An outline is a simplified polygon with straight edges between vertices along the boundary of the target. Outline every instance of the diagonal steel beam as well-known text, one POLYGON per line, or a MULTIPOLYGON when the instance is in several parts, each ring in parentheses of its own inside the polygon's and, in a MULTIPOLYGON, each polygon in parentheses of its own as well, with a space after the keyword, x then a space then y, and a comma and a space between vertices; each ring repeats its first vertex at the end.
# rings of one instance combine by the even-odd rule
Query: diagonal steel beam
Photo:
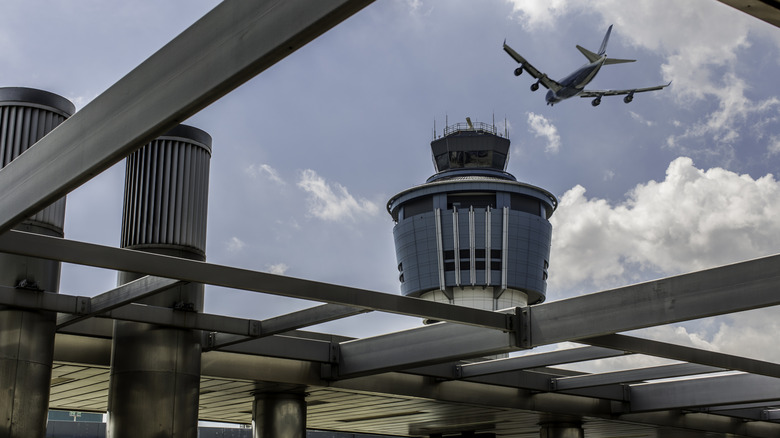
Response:
POLYGON ((205 351, 220 349, 225 347, 258 338, 286 332, 347 317, 369 312, 369 310, 335 304, 324 304, 318 306, 260 321, 258 333, 254 336, 245 336, 233 334, 217 333, 210 333, 204 348, 205 351))
POLYGON ((694 375, 712 373, 724 371, 723 369, 704 365, 685 363, 680 364, 674 364, 610 372, 589 374, 580 376, 563 377, 551 379, 551 386, 553 390, 559 391, 625 383, 640 382, 650 380, 661 379, 694 375))
POLYGON ((0 233, 8 230, 18 222, 40 210, 103 171, 149 141, 186 119, 368 5, 374 0, 225 0, 211 11, 58 127, 15 160, 0 171, 0 233))
POLYGON ((715 367, 731 370, 740 371, 767 376, 780 378, 780 364, 716 352, 624 335, 607 335, 579 341, 586 343, 607 348, 614 348, 632 352, 715 367))
POLYGON ((80 242, 12 230, 0 235, 0 252, 4 252, 122 271, 136 272, 186 281, 336 304, 359 308, 460 323, 499 330, 512 330, 514 315, 476 309, 379 292, 277 275, 157 254, 80 242))
POLYGON ((466 359, 504 353, 519 350, 514 332, 503 332, 450 323, 439 323, 431 325, 373 337, 339 343, 338 367, 331 377, 341 379, 426 366, 461 359, 466 359))
POLYGON ((166 278, 149 276, 145 276, 136 280, 129 282, 109 291, 91 298, 86 309, 82 312, 77 314, 62 314, 57 317, 57 329, 62 328, 99 314, 122 306, 169 289, 183 282, 166 278))
POLYGON ((780 379, 760 375, 744 374, 739 374, 704 378, 679 380, 668 382, 630 385, 630 412, 636 412, 677 409, 685 409, 701 406, 775 401, 780 393, 780 379))
POLYGON ((546 345, 564 341, 571 341, 665 324, 776 305, 780 303, 780 254, 767 257, 615 289, 537 305, 527 308, 531 318, 526 322, 530 329, 528 347, 546 345))
POLYGON ((587 361, 619 356, 630 354, 621 350, 597 347, 582 347, 569 349, 495 360, 456 366, 456 372, 459 378, 466 378, 520 370, 587 361))

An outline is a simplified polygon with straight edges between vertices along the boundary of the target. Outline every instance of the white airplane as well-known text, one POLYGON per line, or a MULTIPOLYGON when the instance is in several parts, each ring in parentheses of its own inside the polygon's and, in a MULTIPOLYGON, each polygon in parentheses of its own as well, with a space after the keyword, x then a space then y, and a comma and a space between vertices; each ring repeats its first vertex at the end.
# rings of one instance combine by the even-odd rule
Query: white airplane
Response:
POLYGON ((590 61, 560 81, 551 80, 546 74, 542 73, 504 42, 503 48, 515 61, 521 65, 514 70, 515 76, 519 76, 524 70, 538 80, 530 86, 532 91, 536 91, 542 85, 549 90, 546 96, 547 104, 551 106, 565 99, 576 96, 586 98, 593 97, 592 106, 598 106, 601 102, 601 97, 606 96, 625 95, 624 102, 629 103, 633 100, 634 94, 644 92, 659 90, 664 88, 672 83, 650 87, 619 90, 585 90, 584 88, 596 75, 603 65, 632 62, 636 60, 608 58, 606 54, 606 48, 612 28, 610 24, 598 53, 594 53, 578 45, 577 49, 590 61))

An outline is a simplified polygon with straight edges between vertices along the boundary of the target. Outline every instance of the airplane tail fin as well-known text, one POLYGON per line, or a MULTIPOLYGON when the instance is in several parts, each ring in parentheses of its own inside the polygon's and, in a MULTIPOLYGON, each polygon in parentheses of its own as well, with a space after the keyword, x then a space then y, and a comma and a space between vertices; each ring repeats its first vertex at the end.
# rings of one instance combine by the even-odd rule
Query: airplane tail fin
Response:
MULTIPOLYGON (((598 53, 591 52, 583 47, 578 45, 576 47, 590 62, 594 62, 598 60, 606 53, 606 49, 613 25, 610 25, 605 35, 601 45, 598 53)), ((629 59, 607 58, 603 65, 617 64, 622 63, 635 62, 635 60, 629 59)))
POLYGON ((576 47, 589 61, 590 62, 594 62, 601 58, 601 57, 597 54, 588 50, 581 46, 577 45, 576 47))
POLYGON ((611 32, 613 25, 610 25, 605 35, 600 47, 598 54, 600 56, 604 55, 606 53, 606 49, 611 32))

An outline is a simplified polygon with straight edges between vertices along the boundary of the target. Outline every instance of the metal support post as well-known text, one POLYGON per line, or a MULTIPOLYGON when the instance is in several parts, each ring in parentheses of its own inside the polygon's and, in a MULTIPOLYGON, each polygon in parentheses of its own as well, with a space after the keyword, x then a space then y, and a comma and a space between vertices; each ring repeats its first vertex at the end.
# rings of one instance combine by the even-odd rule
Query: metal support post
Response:
MULTIPOLYGON (((109 437, 166 436, 197 438, 197 431, 201 349, 200 332, 145 323, 115 321, 114 328, 108 408, 109 437)), ((128 157, 127 164, 122 235, 122 247, 201 261, 205 260, 206 211, 211 137, 199 129, 181 125, 148 144, 128 157)), ((171 308, 179 312, 201 312, 203 308, 204 285, 189 282, 140 300, 142 304, 171 308)), ((119 285, 138 279, 142 274, 121 271, 118 280, 119 285)))
POLYGON ((253 417, 252 425, 253 431, 253 438, 306 438, 306 404, 304 392, 294 392, 274 393, 262 392, 255 394, 252 413, 253 417))
MULTIPOLYGON (((51 382, 56 313, 34 310, 28 310, 7 306, 0 306, 0 397, 0 436, 17 438, 26 437, 43 437, 45 433, 51 382)), ((45 91, 26 88, 0 88, 0 167, 6 166, 71 115, 75 109, 72 103, 57 95, 45 91)), ((38 294, 42 291, 57 292, 59 288, 60 262, 0 252, 0 286, 12 287, 30 294, 38 294)), ((65 198, 61 198, 48 207, 17 225, 14 229, 63 238, 65 198)))

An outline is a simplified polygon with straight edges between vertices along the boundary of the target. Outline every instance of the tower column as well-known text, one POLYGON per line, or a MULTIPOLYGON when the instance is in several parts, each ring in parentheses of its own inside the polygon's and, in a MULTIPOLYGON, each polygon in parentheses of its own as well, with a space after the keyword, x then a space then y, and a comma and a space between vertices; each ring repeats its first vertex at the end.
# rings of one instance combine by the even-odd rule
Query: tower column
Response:
MULTIPOLYGON (((0 436, 17 438, 26 437, 43 438, 45 434, 50 391, 56 318, 54 313, 0 306, 0 436)), ((14 87, 0 89, 0 167, 4 167, 75 112, 73 104, 60 96, 41 90, 14 87)), ((60 263, 36 258, 0 253, 0 286, 14 288, 24 293, 59 292, 60 263)), ((65 197, 13 228, 17 230, 64 238, 65 197)))
POLYGON ((271 392, 255 393, 255 399, 253 403, 253 438, 306 438, 306 404, 304 392, 285 392, 281 393, 271 392))
MULTIPOLYGON (((134 322, 116 321, 114 326, 108 408, 108 435, 113 438, 166 436, 188 438, 197 438, 201 346, 199 332, 134 322)), ((127 248, 197 260, 205 260, 207 198, 211 137, 197 128, 180 125, 132 154, 127 159, 121 246, 127 248)), ((176 309, 183 312, 201 312, 203 308, 204 285, 191 283, 162 292, 142 301, 145 304, 176 309)), ((118 285, 140 278, 139 274, 123 272, 118 275, 118 285)))
POLYGON ((584 430, 581 423, 575 422, 551 422, 540 424, 540 438, 584 438, 584 430))

